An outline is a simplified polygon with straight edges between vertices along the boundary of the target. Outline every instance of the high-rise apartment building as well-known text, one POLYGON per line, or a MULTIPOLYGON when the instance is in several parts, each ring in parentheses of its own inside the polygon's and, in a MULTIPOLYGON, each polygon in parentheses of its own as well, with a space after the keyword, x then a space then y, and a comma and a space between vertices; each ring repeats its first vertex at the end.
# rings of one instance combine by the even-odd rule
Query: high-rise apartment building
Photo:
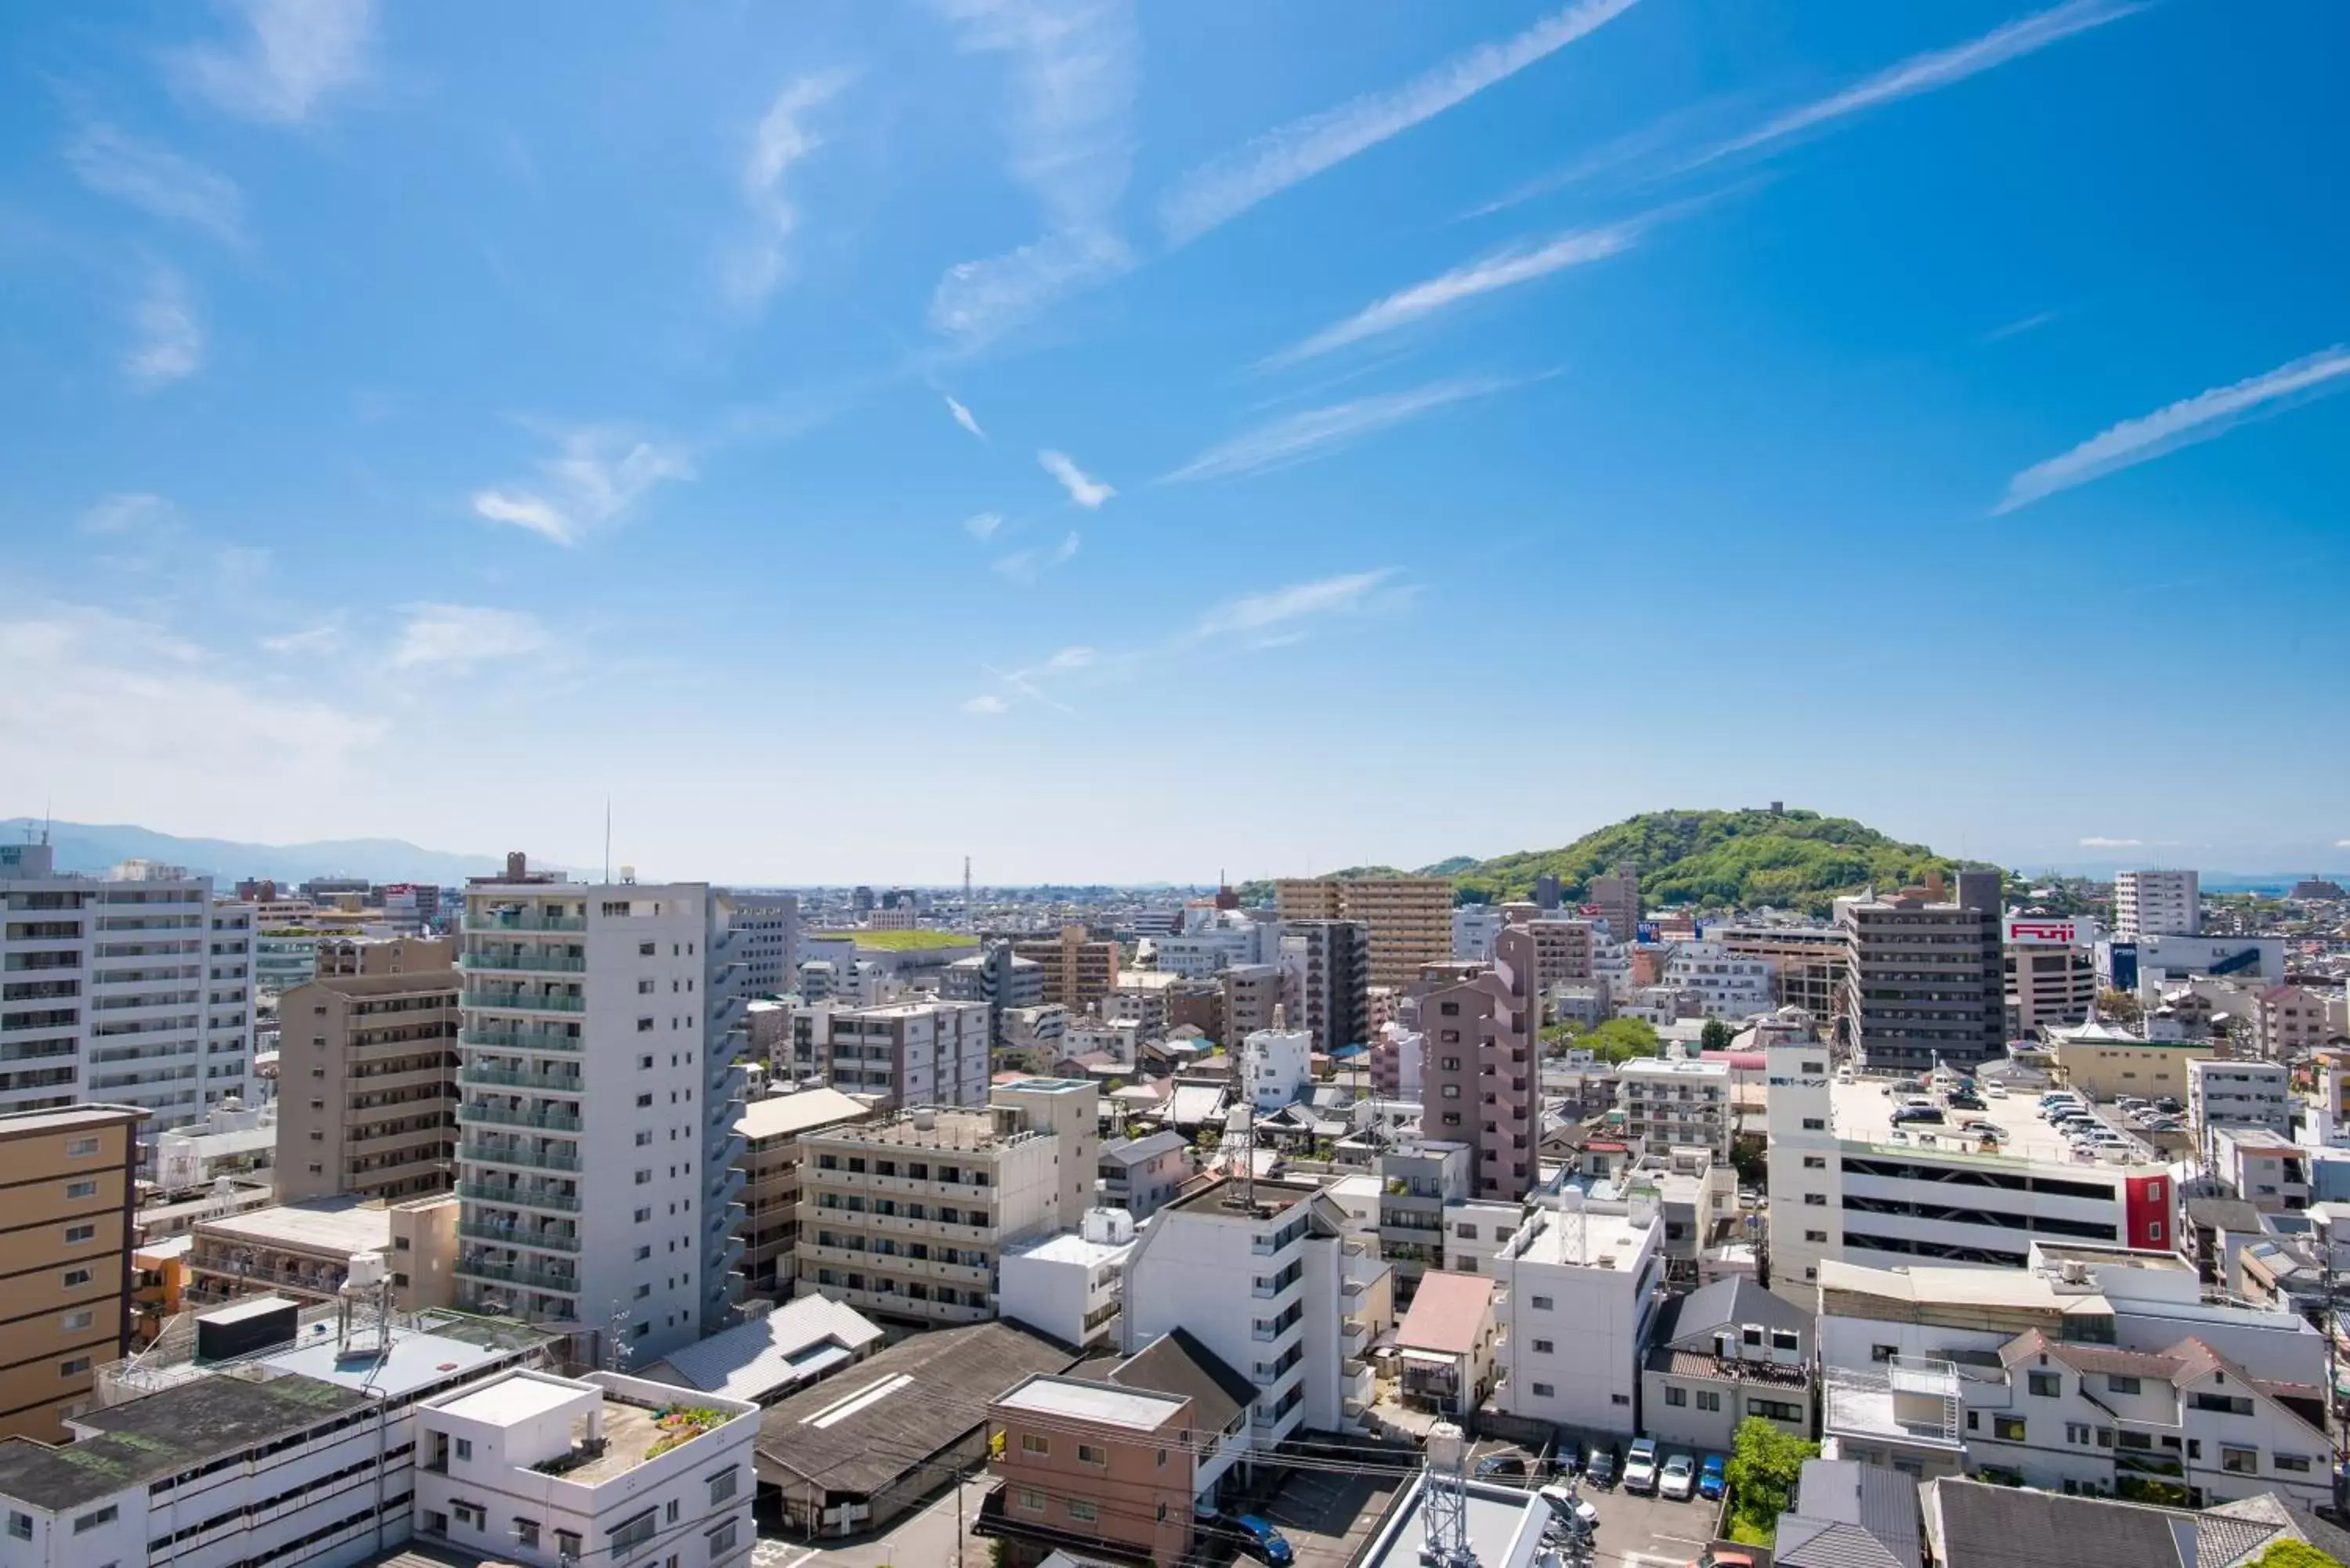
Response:
POLYGON ((0 1114, 0 1187, 8 1194, 5 1322, 0 1324, 0 1437, 23 1436, 55 1443, 68 1437, 62 1422, 91 1403, 95 1366, 120 1358, 130 1351, 132 1225, 140 1109, 84 1104, 67 1109, 0 1114))
POLYGON ((1016 956, 1037 962, 1042 968, 1042 1003, 1065 1005, 1074 1014, 1081 1013, 1112 988, 1120 962, 1117 942, 1092 939, 1083 925, 1065 925, 1056 937, 1017 940, 1014 948, 1016 956))
POLYGON ((1007 1010, 1045 1005, 1045 967, 1034 959, 1018 956, 1011 941, 994 939, 987 942, 980 954, 950 962, 941 973, 940 994, 943 1000, 983 1002, 988 1009, 990 1042, 995 1047, 1004 1046, 1003 1016, 1007 1010))
POLYGON ((1275 884, 1276 909, 1283 922, 1345 919, 1361 924, 1367 932, 1370 972, 1367 982, 1403 989, 1418 981, 1421 964, 1452 957, 1452 884, 1444 877, 1382 877, 1378 878, 1281 878, 1275 884))
POLYGON ((1596 875, 1589 879, 1587 900, 1608 923, 1609 932, 1617 943, 1627 945, 1637 940, 1641 912, 1641 897, 1637 867, 1629 863, 1619 863, 1611 874, 1596 875))
POLYGON ((619 1344, 633 1360, 649 1360, 724 1325, 733 1295, 730 1272, 743 1248, 736 1234, 744 1074, 736 1058, 743 999, 728 896, 704 884, 581 884, 531 871, 514 855, 504 876, 478 879, 465 888, 459 1168, 462 1302, 561 1328, 588 1360, 604 1360, 619 1344))
POLYGON ((833 1089, 816 1086, 751 1102, 736 1127, 744 1141, 742 1236, 745 1244, 743 1261, 746 1293, 756 1297, 786 1301, 794 1294, 802 1192, 800 1171, 805 1158, 804 1138, 825 1128, 868 1119, 872 1110, 866 1104, 833 1089))
POLYGON ((2128 941, 2153 935, 2196 935, 2200 933, 2199 872, 2190 869, 2144 869, 2117 872, 2114 882, 2116 937, 2128 941))
POLYGON ((803 1191, 795 1287, 800 1294, 820 1293, 879 1318, 932 1325, 974 1323, 993 1318, 1004 1246, 1076 1226, 1092 1204, 1098 1161, 1098 1089, 1090 1080, 1029 1078, 997 1087, 984 1107, 909 1109, 882 1121, 833 1126, 803 1136, 800 1178, 803 1191))
POLYGON ((243 906, 213 906, 210 880, 178 868, 132 861, 105 878, 57 873, 49 845, 0 845, 0 1114, 99 1101, 136 1106, 149 1114, 138 1135, 146 1145, 166 1128, 199 1122, 226 1098, 250 1098, 253 1029, 252 924, 243 906))
POLYGON ((1460 980, 1430 983, 1419 995, 1418 1016, 1421 1041, 1422 1131, 1427 1137, 1471 1147, 1472 1197, 1513 1200, 1525 1196, 1538 1178, 1539 1102, 1534 1047, 1542 1000, 1531 987, 1535 940, 1526 925, 1513 925, 1496 935, 1496 961, 1460 980))
POLYGON ((459 980, 443 943, 430 943, 442 959, 439 966, 405 971, 328 976, 288 991, 279 999, 280 1063, 276 1182, 280 1200, 294 1201, 346 1193, 395 1200, 446 1190, 453 1181, 459 1085, 459 980))
POLYGON ((1940 1062, 1968 1067, 2002 1054, 2005 1036, 2004 970, 2000 873, 1960 872, 1954 897, 1946 898, 1939 877, 1887 896, 1846 898, 1835 900, 1835 919, 1847 937, 1852 978, 1846 1015, 1846 1038, 1872 1070, 1922 1070, 1940 1062))
POLYGON ((812 1023, 813 1077, 844 1093, 871 1097, 879 1109, 890 1111, 904 1106, 978 1106, 986 1103, 990 1070, 989 1012, 983 1002, 924 1001, 886 1003, 868 1008, 826 1008, 812 1023))
POLYGON ((1222 1029, 1216 1039, 1234 1051, 1250 1033, 1272 1028, 1283 1002, 1284 971, 1278 963, 1232 965, 1222 971, 1220 978, 1222 992, 1222 1029))
POLYGON ((1367 928, 1356 921, 1342 919, 1284 920, 1280 948, 1287 1023, 1310 1033, 1315 1051, 1327 1054, 1350 1045, 1368 1044, 1367 999, 1370 962, 1367 928))
POLYGON ((729 895, 733 907, 730 928, 740 933, 737 940, 743 951, 741 985, 746 998, 778 994, 789 989, 797 975, 800 942, 800 912, 797 894, 734 892, 729 895))
POLYGON ((1586 919, 1536 918, 1512 922, 1524 929, 1532 940, 1533 959, 1532 989, 1536 995, 1546 994, 1553 986, 1563 983, 1587 984, 1593 981, 1596 930, 1593 922, 1586 919))

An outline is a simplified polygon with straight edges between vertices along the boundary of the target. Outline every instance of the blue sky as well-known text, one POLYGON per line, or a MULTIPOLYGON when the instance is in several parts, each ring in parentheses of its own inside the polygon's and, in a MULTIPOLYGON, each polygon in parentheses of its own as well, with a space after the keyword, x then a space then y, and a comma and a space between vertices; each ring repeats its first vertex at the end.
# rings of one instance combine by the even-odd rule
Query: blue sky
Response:
POLYGON ((1740 0, 1493 5, 957 0, 666 7, 241 3, 0 11, 0 809, 274 841, 371 834, 592 863, 610 796, 620 857, 656 875, 816 881, 992 879, 1201 879, 1546 846, 1639 809, 1786 800, 2011 863, 2147 858, 2251 869, 2350 861, 2342 589, 2349 552, 2350 320, 2338 81, 2350 14, 2321 1, 1757 5, 1740 0))

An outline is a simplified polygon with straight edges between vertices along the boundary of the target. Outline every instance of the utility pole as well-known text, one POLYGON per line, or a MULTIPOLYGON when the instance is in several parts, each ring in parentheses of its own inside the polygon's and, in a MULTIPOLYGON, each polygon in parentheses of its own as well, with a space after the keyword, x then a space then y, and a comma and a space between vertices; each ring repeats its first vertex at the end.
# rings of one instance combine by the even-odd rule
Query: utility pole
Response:
POLYGON ((2323 1316, 2327 1358, 2327 1377, 2324 1409, 2334 1440, 2330 1490, 2337 1517, 2345 1511, 2350 1490, 2350 1476, 2345 1476, 2345 1467, 2350 1467, 2350 1434, 2345 1434, 2339 1407, 2339 1368, 2337 1276, 2334 1264, 2333 1244, 2330 1234, 2323 1243, 2321 1281, 2324 1295, 2323 1316))

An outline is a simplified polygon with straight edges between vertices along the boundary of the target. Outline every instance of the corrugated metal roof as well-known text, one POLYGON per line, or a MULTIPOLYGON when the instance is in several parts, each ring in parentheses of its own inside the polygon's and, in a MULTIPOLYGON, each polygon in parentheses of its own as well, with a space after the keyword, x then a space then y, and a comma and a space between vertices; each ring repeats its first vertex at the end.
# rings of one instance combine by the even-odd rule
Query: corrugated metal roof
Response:
POLYGON ((800 1297, 764 1315, 681 1349, 645 1369, 643 1377, 758 1403, 823 1376, 883 1337, 883 1330, 847 1304, 818 1294, 800 1297))

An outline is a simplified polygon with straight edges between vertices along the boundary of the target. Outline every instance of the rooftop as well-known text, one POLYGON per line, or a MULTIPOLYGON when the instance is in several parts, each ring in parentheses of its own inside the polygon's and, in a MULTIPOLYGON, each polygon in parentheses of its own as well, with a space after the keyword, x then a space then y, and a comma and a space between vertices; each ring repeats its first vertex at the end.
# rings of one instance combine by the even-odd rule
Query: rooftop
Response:
MULTIPOLYGON (((2037 1096, 2017 1092, 2003 1098, 1987 1097, 1984 1110, 1946 1110, 1943 1124, 1913 1124, 1903 1128, 1904 1141, 1894 1140, 1891 1117, 1901 1103, 1880 1079, 1864 1079, 1832 1085, 1832 1128, 1837 1138, 1878 1147, 1998 1161, 2012 1167, 2026 1161, 2110 1173, 2128 1168, 2128 1164, 2076 1156, 2062 1132, 2039 1117, 2037 1096), (1983 1155, 1981 1138, 1960 1133, 1961 1125, 1977 1119, 1995 1125, 2001 1135, 1995 1154, 1983 1155)), ((2137 1165, 2160 1164, 2142 1144, 2132 1148, 2137 1165)))
MULTIPOLYGON (((833 1125, 816 1130, 812 1137, 828 1144, 850 1144, 977 1151, 1012 1141, 1011 1137, 998 1137, 996 1116, 987 1108, 957 1107, 900 1111, 884 1121, 833 1125)), ((1024 1133, 1013 1137, 1043 1135, 1024 1133)))
MULTIPOLYGON (((1548 1507, 1536 1494, 1512 1487, 1472 1480, 1465 1484, 1467 1533, 1471 1550, 1481 1564, 1530 1563, 1550 1517, 1548 1507)), ((1356 1560, 1360 1568, 1419 1568, 1422 1548, 1427 1542, 1426 1498, 1427 1479, 1424 1472, 1413 1480, 1388 1521, 1356 1560)))
POLYGON ((1164 1206, 1165 1211, 1181 1211, 1232 1219, 1268 1220, 1322 1194, 1324 1189, 1318 1181, 1285 1180, 1259 1177, 1253 1182, 1253 1207, 1245 1196, 1240 1181, 1221 1176, 1179 1196, 1164 1206))
POLYGON ((857 1355, 882 1340, 883 1331, 854 1308, 818 1293, 795 1298, 773 1311, 679 1350, 642 1369, 643 1378, 757 1403, 852 1363, 857 1355))
POLYGON ((1090 1240, 1079 1231, 1062 1231, 1028 1245, 1005 1248, 1004 1257, 1051 1262, 1091 1265, 1124 1257, 1132 1251, 1137 1241, 1131 1235, 1124 1241, 1110 1242, 1090 1240))
POLYGON ((1628 1215, 1543 1208, 1529 1218, 1503 1255, 1524 1262, 1607 1270, 1628 1274, 1640 1261, 1648 1241, 1661 1226, 1655 1219, 1637 1225, 1628 1215))
POLYGON ((774 1096, 750 1103, 735 1125, 734 1131, 751 1141, 786 1136, 837 1122, 860 1119, 869 1113, 868 1105, 831 1087, 808 1087, 794 1093, 774 1096))
POLYGON ((439 1410, 467 1419, 501 1427, 519 1425, 578 1403, 588 1391, 554 1379, 517 1373, 462 1394, 435 1407, 439 1410))
POLYGON ((997 1399, 997 1407, 1126 1428, 1139 1433, 1156 1432, 1183 1416, 1186 1402, 1181 1398, 1152 1391, 1086 1381, 1056 1375, 1039 1375, 1029 1378, 997 1399))
POLYGON ((1492 1320, 1492 1282, 1485 1276, 1431 1270, 1422 1277, 1409 1309, 1397 1331, 1396 1343, 1399 1347, 1454 1355, 1473 1354, 1492 1320))
POLYGON ((1670 1076, 1727 1079, 1732 1068, 1728 1060, 1681 1059, 1635 1057, 1617 1064, 1616 1070, 1618 1076, 1670 1076))
POLYGON ((356 1253, 383 1251, 391 1244, 390 1218, 388 1209, 348 1197, 276 1205, 200 1222, 198 1229, 203 1233, 263 1246, 326 1253, 345 1259, 356 1253))

